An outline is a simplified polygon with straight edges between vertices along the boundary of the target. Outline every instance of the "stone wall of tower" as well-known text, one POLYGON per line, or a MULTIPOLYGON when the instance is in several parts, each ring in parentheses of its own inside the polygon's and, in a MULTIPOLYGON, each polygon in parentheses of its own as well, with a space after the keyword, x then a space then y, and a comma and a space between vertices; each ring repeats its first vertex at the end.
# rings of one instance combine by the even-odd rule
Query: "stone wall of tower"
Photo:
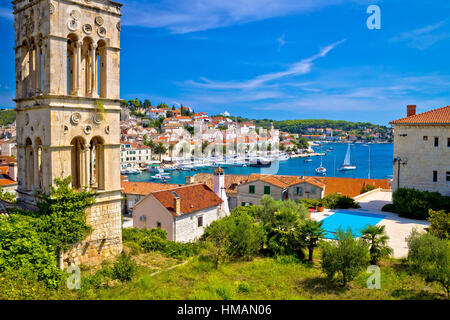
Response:
POLYGON ((14 0, 14 9, 16 80, 18 183, 19 203, 28 208, 36 210, 33 194, 35 190, 48 191, 56 178, 78 175, 83 186, 88 185, 95 189, 98 195, 95 204, 87 210, 87 222, 94 230, 84 241, 73 245, 67 252, 60 254, 61 268, 73 263, 91 265, 100 263, 105 259, 115 256, 122 251, 121 230, 120 149, 120 31, 121 4, 107 0, 14 0), (96 142, 101 151, 93 162, 92 147, 96 142), (74 166, 75 153, 78 157, 81 152, 84 158, 77 162, 81 166, 74 166), (77 153, 75 140, 85 149, 77 153), (93 177, 94 167, 97 176, 93 177))
POLYGON ((100 264, 106 259, 110 259, 115 257, 122 252, 122 226, 121 215, 116 214, 121 211, 121 204, 120 199, 109 200, 107 196, 99 195, 103 202, 96 204, 87 210, 87 223, 93 228, 93 232, 83 241, 73 245, 67 252, 60 254, 59 261, 60 266, 64 268, 72 264, 79 265, 96 265, 100 264))

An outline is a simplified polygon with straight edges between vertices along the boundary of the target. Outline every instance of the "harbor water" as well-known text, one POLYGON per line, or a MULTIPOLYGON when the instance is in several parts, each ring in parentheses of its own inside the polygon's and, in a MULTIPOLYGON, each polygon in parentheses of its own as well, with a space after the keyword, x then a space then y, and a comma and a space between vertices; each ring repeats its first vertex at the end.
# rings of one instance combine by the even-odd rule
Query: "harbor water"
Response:
MULTIPOLYGON (((238 167, 228 166, 224 168, 226 174, 234 174, 247 175, 254 173, 276 174, 280 175, 317 176, 315 169, 319 167, 322 159, 322 164, 327 170, 325 176, 338 177, 361 178, 384 179, 391 179, 393 172, 393 144, 370 144, 366 145, 360 144, 351 144, 351 164, 357 166, 356 170, 340 171, 339 166, 343 163, 348 146, 347 144, 339 143, 330 143, 319 147, 312 147, 317 152, 323 152, 327 155, 310 157, 311 162, 306 162, 304 158, 300 157, 282 161, 272 161, 271 168, 243 167, 238 167), (334 148, 329 152, 325 151, 329 148, 334 148)), ((170 178, 166 183, 185 184, 185 176, 191 176, 199 172, 203 172, 212 173, 215 169, 211 167, 206 167, 191 171, 170 171, 170 178)), ((150 178, 156 174, 146 171, 141 173, 127 176, 129 181, 147 181, 158 182, 150 178)))

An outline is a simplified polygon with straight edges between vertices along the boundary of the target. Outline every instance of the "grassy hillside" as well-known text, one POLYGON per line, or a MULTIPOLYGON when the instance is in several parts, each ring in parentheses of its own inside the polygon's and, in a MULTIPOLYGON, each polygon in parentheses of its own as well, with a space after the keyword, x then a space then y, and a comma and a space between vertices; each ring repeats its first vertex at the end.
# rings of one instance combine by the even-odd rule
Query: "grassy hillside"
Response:
POLYGON ((16 111, 13 109, 3 109, 1 110, 0 111, 0 126, 2 126, 10 124, 14 122, 16 118, 16 111))
MULTIPOLYGON (((215 300, 254 299, 292 299, 362 299, 375 300, 408 299, 445 299, 438 285, 428 285, 421 278, 409 274, 406 267, 402 261, 393 259, 384 261, 381 267, 382 281, 380 290, 366 289, 366 281, 370 274, 362 273, 350 284, 348 289, 328 282, 325 275, 320 269, 319 251, 313 263, 304 262, 286 257, 279 258, 263 257, 258 257, 251 261, 234 261, 224 264, 217 271, 212 263, 197 256, 176 268, 164 271, 164 258, 160 255, 155 260, 155 254, 145 254, 135 258, 141 266, 141 272, 132 282, 111 284, 91 291, 81 299, 164 299, 181 299, 198 300, 211 299, 215 300), (151 264, 156 260, 162 269, 150 265, 147 273, 142 268, 142 262, 147 261, 151 264), (162 272, 154 275, 155 269, 162 272)), ((165 258, 171 260, 167 266, 173 265, 173 259, 165 258)))

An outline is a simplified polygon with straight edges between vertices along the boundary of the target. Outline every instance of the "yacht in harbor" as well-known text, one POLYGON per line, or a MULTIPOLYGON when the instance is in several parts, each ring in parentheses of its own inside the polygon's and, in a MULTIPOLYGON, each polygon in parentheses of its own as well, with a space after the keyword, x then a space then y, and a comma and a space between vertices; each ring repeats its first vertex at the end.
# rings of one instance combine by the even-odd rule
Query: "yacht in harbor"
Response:
POLYGON ((320 167, 319 167, 315 169, 316 173, 321 174, 326 174, 327 169, 323 167, 322 147, 321 149, 321 162, 320 167))
POLYGON ((160 165, 152 164, 150 165, 148 165, 147 170, 148 172, 157 173, 163 173, 164 171, 164 170, 160 165))
POLYGON ((357 166, 351 165, 350 152, 350 145, 349 143, 347 150, 345 158, 343 163, 339 168, 340 171, 344 171, 355 170, 357 166))

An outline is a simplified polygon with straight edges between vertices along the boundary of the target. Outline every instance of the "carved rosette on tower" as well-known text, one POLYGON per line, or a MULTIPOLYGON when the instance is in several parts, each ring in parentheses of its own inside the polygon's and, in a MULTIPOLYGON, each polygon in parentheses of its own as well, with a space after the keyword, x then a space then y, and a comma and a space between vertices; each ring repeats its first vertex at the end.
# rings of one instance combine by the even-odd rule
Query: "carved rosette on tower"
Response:
POLYGON ((93 227, 93 232, 83 242, 75 244, 69 251, 61 254, 60 263, 62 267, 72 264, 99 264, 106 258, 118 255, 122 251, 121 230, 120 150, 120 32, 121 4, 108 0, 92 0, 76 1, 54 0, 42 1, 14 0, 14 10, 17 120, 18 175, 19 204, 27 208, 36 209, 34 192, 38 190, 48 191, 56 177, 71 175, 72 187, 76 189, 87 187, 97 191, 98 196, 96 202, 88 211, 87 223, 93 227), (98 105, 103 106, 99 112, 98 105))

